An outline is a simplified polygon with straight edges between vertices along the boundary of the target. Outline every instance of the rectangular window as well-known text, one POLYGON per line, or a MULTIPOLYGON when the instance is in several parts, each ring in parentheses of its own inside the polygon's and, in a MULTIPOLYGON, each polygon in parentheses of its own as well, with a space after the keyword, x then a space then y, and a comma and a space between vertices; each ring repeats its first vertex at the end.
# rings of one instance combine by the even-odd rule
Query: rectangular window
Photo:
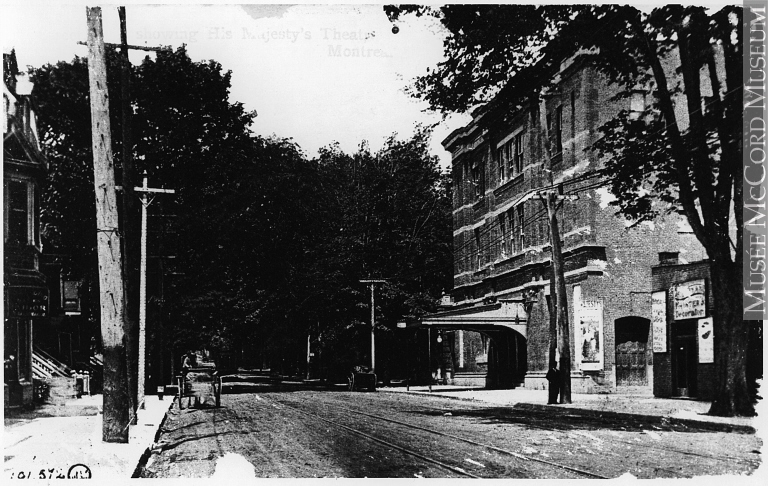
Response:
POLYGON ((474 231, 475 244, 476 254, 477 269, 480 269, 482 262, 482 254, 481 243, 480 228, 475 228, 474 231))
POLYGON ((504 158, 504 147, 502 147, 497 150, 496 156, 497 154, 497 162, 498 180, 500 186, 506 179, 506 173, 505 166, 506 164, 504 158))
POLYGON ((501 257, 505 258, 509 255, 508 238, 507 228, 506 221, 506 215, 507 214, 503 213, 498 216, 500 237, 501 241, 501 257))
POLYGON ((547 115, 547 122, 549 134, 550 147, 552 156, 562 153, 562 106, 558 106, 554 111, 554 112, 547 115))
POLYGON ((521 204, 517 209, 517 215, 518 219, 517 224, 517 231, 519 235, 519 241, 520 241, 519 245, 520 251, 525 245, 525 215, 524 206, 521 204))
POLYGON ((29 242, 29 233, 28 229, 30 224, 29 217, 28 183, 19 181, 8 181, 5 188, 8 212, 7 217, 7 224, 6 241, 11 244, 20 245, 27 245, 29 242))
POLYGON ((33 245, 40 250, 42 250, 41 244, 40 233, 40 196, 36 186, 31 184, 29 187, 33 194, 32 200, 33 204, 32 213, 33 214, 32 229, 33 245))
POLYGON ((482 161, 475 161, 472 166, 471 173, 472 183, 474 187, 474 201, 481 200, 484 196, 485 189, 484 178, 484 165, 482 161))
POLYGON ((522 132, 516 136, 514 140, 514 167, 516 175, 521 173, 524 167, 524 138, 525 132, 522 132))

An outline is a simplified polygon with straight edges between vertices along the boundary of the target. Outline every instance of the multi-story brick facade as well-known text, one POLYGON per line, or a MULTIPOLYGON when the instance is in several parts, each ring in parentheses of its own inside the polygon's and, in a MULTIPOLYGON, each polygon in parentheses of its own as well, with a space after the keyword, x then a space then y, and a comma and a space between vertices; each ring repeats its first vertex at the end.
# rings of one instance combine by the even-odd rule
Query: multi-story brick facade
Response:
MULTIPOLYGON (((508 335, 506 348, 523 343, 525 356, 524 386, 544 388, 548 360, 550 313, 548 309, 551 268, 549 229, 545 208, 537 196, 544 188, 560 188, 563 193, 578 197, 563 201, 557 212, 563 246, 565 274, 568 295, 574 392, 614 391, 617 386, 653 386, 653 361, 651 327, 651 268, 660 252, 678 252, 685 261, 697 261, 706 257, 700 245, 681 217, 670 217, 632 227, 609 204, 612 199, 606 186, 594 173, 603 166, 597 155, 589 150, 600 135, 597 129, 621 110, 644 110, 645 94, 639 91, 630 99, 614 100, 617 90, 601 74, 576 58, 562 64, 559 80, 544 103, 534 102, 502 114, 482 107, 474 112, 471 124, 455 131, 442 144, 451 153, 454 182, 453 220, 454 230, 454 287, 452 291, 453 308, 424 320, 424 324, 447 329, 462 329, 467 321, 483 322, 483 330, 505 329, 508 335), (546 160, 543 123, 547 123, 552 156, 550 163, 546 160), (504 306, 515 306, 514 315, 502 312, 504 306), (494 303, 502 308, 490 309, 494 303)), ((521 352, 512 350, 505 361, 514 364, 521 352)), ((513 371, 500 369, 501 374, 513 371)))

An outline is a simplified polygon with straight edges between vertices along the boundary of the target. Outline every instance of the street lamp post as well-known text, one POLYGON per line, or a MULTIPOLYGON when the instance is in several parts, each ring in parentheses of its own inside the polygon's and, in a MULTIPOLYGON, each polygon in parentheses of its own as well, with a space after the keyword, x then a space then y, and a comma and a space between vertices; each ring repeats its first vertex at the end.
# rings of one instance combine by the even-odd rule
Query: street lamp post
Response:
POLYGON ((432 382, 431 359, 431 327, 428 327, 428 361, 427 359, 428 367, 428 372, 429 376, 428 381, 429 392, 432 393, 432 382))
MULTIPOLYGON (((410 390, 409 383, 410 373, 411 369, 410 368, 410 349, 406 349, 406 390, 408 391, 410 390)), ((402 329, 406 329, 408 324, 404 321, 397 322, 397 328, 402 329)), ((407 348, 411 348, 408 345, 407 348)))

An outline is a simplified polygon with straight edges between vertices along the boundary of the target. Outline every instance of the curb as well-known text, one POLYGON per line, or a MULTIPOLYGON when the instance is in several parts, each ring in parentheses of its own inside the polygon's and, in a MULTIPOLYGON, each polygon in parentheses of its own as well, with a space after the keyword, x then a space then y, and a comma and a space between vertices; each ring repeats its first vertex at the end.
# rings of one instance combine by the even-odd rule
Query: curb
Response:
MULTIPOLYGON (((621 420, 642 420, 651 424, 674 425, 717 432, 725 432, 745 434, 755 434, 756 430, 752 426, 692 419, 647 414, 588 409, 568 406, 538 404, 523 402, 505 406, 511 409, 563 414, 569 414, 592 418, 611 418, 621 420)), ((399 392, 387 391, 393 394, 402 394, 438 397, 457 401, 491 403, 475 398, 468 398, 443 395, 434 392, 410 391, 399 392)))
POLYGON ((157 430, 155 432, 153 439, 153 443, 146 447, 139 459, 135 467, 131 476, 131 479, 140 478, 141 473, 152 454, 152 446, 157 442, 163 427, 167 420, 169 412, 173 406, 174 402, 172 399, 170 404, 159 423, 157 430))

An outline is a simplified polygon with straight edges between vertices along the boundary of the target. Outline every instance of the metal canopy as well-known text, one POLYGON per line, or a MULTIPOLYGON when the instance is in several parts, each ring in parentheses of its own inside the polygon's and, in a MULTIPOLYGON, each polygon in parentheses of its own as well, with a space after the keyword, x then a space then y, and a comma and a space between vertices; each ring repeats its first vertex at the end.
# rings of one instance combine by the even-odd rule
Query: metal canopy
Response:
POLYGON ((497 330, 501 328, 508 328, 517 332, 527 339, 527 315, 522 301, 501 301, 497 303, 460 309, 431 314, 421 319, 417 326, 432 327, 446 329, 488 331, 497 330))

